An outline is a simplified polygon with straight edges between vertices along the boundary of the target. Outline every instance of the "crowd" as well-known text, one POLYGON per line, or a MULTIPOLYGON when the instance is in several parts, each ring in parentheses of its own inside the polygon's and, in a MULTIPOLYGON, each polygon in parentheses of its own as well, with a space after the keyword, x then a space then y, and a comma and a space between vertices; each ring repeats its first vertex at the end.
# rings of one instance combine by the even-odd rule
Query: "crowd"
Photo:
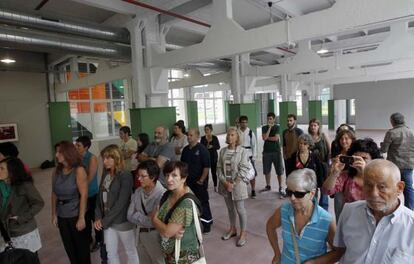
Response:
MULTIPOLYGON (((221 147, 211 124, 205 125, 203 138, 197 128, 186 129, 182 120, 174 124, 172 138, 168 134, 168 129, 162 126, 155 128, 152 143, 147 134, 140 133, 135 141, 128 126, 119 129, 120 144, 107 146, 99 153, 104 167, 98 184, 98 158, 89 151, 91 140, 85 136, 79 137, 75 143, 63 141, 55 145, 57 167, 53 172, 51 208, 52 222, 59 230, 66 253, 72 264, 91 264, 90 252, 99 250, 102 263, 120 263, 120 244, 128 263, 206 263, 201 236, 210 232, 213 225, 213 216, 210 209, 208 188, 210 171, 214 190, 223 197, 223 205, 227 207, 229 228, 220 238, 225 241, 237 236, 236 247, 243 247, 247 245, 248 219, 244 200, 256 198, 256 178, 257 140, 255 131, 248 128, 248 116, 239 116, 234 127, 227 128, 226 147, 221 147), (236 224, 238 217, 239 229, 236 224)), ((287 129, 281 131, 274 113, 268 113, 266 125, 262 127, 263 152, 262 159, 266 184, 260 192, 270 191, 272 163, 276 173, 280 199, 287 199, 271 216, 265 225, 270 244, 274 252, 272 263, 384 263, 414 263, 414 193, 413 186, 414 150, 414 134, 405 124, 403 115, 396 113, 390 116, 392 128, 386 134, 380 147, 370 138, 357 139, 353 128, 345 123, 337 129, 335 138, 331 143, 318 119, 310 120, 307 134, 298 128, 296 115, 288 114, 287 129), (329 213, 329 196, 334 198, 335 217, 329 213), (283 242, 283 248, 278 247, 280 237, 283 242), (279 238, 276 232, 280 227, 282 232, 279 238), (382 153, 387 153, 387 160, 383 159, 382 153)), ((15 246, 27 249, 35 253, 41 248, 41 240, 34 216, 43 208, 44 202, 34 186, 29 168, 19 159, 17 147, 10 143, 1 143, 0 148, 0 221, 7 229, 15 246)))

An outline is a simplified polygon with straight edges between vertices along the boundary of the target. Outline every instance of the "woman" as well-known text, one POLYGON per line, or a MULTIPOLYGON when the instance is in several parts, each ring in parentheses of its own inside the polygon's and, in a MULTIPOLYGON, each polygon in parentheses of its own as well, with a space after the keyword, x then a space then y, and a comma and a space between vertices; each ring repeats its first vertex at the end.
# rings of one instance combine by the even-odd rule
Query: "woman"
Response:
POLYGON ((174 124, 173 129, 173 135, 171 139, 171 143, 173 144, 176 156, 176 160, 180 160, 181 158, 181 154, 183 149, 188 143, 187 137, 184 133, 185 129, 183 124, 178 122, 174 124))
POLYGON ((138 149, 137 147, 137 152, 132 155, 131 158, 131 172, 133 176, 134 182, 134 190, 140 187, 140 182, 137 175, 137 169, 139 164, 138 157, 144 150, 149 144, 149 138, 148 134, 144 133, 139 133, 137 139, 137 143, 138 149))
POLYGON ((365 199, 363 192, 363 171, 366 164, 374 159, 381 159, 382 156, 376 143, 370 138, 360 139, 353 142, 346 155, 353 157, 353 162, 347 164, 341 163, 341 155, 338 155, 333 161, 329 176, 323 184, 323 193, 330 195, 340 192, 343 192, 343 201, 341 205, 339 215, 342 210, 343 204, 365 199))
POLYGON ((220 144, 218 139, 217 136, 213 135, 213 128, 212 124, 205 124, 204 129, 205 134, 201 139, 201 144, 205 146, 208 149, 210 156, 211 173, 212 175, 214 185, 214 189, 217 193, 217 164, 218 156, 217 152, 220 148, 220 144))
POLYGON ((336 227, 335 222, 330 214, 321 207, 317 205, 315 197, 317 186, 316 176, 313 170, 307 168, 294 171, 287 177, 287 196, 290 201, 285 203, 279 208, 274 213, 267 221, 266 229, 269 241, 273 249, 274 253, 272 264, 276 264, 281 263, 286 264, 307 263, 314 259, 316 263, 334 263, 340 259, 342 252, 333 248, 333 243, 336 227), (282 227, 283 251, 280 251, 276 229, 282 227), (328 253, 327 250, 327 242, 333 250, 328 253), (298 247, 295 251, 295 243, 298 247))
POLYGON ((224 198, 229 215, 230 227, 228 231, 222 236, 222 240, 228 240, 232 237, 237 236, 236 221, 236 210, 239 217, 240 227, 240 236, 235 246, 242 247, 247 243, 246 237, 247 215, 244 204, 244 200, 248 198, 247 184, 249 183, 248 175, 251 167, 248 152, 244 148, 240 146, 241 142, 240 135, 235 127, 230 127, 227 131, 226 143, 229 145, 221 150, 217 164, 218 170, 219 186, 218 191, 224 198))
MULTIPOLYGON (((24 164, 17 158, 11 156, 0 161, 0 220, 7 228, 13 244, 16 248, 24 248, 36 253, 42 246, 39 231, 34 216, 38 214, 44 206, 44 202, 38 191, 34 186, 32 177, 25 171, 24 164)), ((3 244, 0 248, 1 252, 4 249, 3 244)))
POLYGON ((201 255, 199 250, 200 248, 195 227, 195 222, 199 219, 193 219, 193 208, 191 200, 185 197, 194 197, 194 195, 188 195, 192 192, 186 184, 186 180, 188 176, 188 169, 187 164, 179 161, 167 162, 163 170, 166 180, 168 190, 161 200, 159 211, 155 211, 152 216, 152 221, 155 228, 160 232, 161 238, 161 249, 166 257, 164 261, 168 264, 175 264, 175 238, 182 236, 181 241, 180 254, 178 264, 190 264, 200 259, 201 255))
POLYGON ((52 223, 58 227, 67 254, 72 264, 76 264, 91 263, 90 259, 89 242, 89 235, 85 228, 86 224, 85 217, 87 207, 88 191, 88 184, 86 172, 82 166, 81 157, 72 143, 67 141, 61 141, 56 148, 56 158, 58 165, 53 176, 52 193, 52 223))
POLYGON ((97 219, 94 223, 95 229, 104 231, 104 240, 108 256, 109 264, 116 264, 120 263, 118 251, 118 244, 122 242, 127 258, 127 263, 130 264, 139 262, 135 244, 135 234, 133 224, 129 223, 127 219, 127 211, 129 206, 133 183, 131 173, 125 170, 123 157, 119 148, 115 145, 110 145, 101 150, 101 156, 103 160, 104 169, 102 175, 95 214, 97 219))

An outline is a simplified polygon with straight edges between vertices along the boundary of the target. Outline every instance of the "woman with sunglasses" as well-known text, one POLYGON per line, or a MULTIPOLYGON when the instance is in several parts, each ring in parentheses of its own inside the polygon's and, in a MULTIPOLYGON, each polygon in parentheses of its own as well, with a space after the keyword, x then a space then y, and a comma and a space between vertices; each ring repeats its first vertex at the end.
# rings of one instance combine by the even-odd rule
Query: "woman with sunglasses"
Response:
POLYGON ((316 174, 313 170, 306 168, 294 171, 287 177, 287 195, 289 202, 284 203, 280 208, 276 209, 275 213, 268 219, 266 228, 269 241, 274 251, 273 264, 284 263, 282 264, 311 263, 334 263, 339 260, 343 253, 332 246, 336 228, 335 222, 330 214, 317 204, 315 197, 317 186, 316 174), (276 230, 282 226, 283 252, 280 251, 276 230), (333 250, 327 253, 327 242, 333 250))

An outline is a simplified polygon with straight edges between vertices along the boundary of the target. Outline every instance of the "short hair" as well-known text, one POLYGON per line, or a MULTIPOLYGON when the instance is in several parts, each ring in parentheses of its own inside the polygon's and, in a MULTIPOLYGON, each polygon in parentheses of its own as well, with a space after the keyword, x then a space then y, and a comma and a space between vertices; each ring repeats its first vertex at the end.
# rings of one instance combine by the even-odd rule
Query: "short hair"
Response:
POLYGON ((314 144, 314 141, 312 137, 308 134, 301 134, 298 138, 298 143, 301 140, 305 142, 307 144, 308 144, 310 149, 313 148, 314 144))
MULTIPOLYGON (((82 160, 80 155, 76 149, 72 142, 66 141, 60 141, 58 147, 58 151, 64 158, 69 167, 74 168, 78 168, 76 167, 82 166, 82 160)), ((59 163, 56 170, 60 173, 63 169, 63 164, 59 163)))
POLYGON ((153 180, 154 183, 156 183, 159 177, 160 171, 160 169, 156 161, 152 160, 147 160, 142 162, 138 165, 137 170, 146 170, 148 174, 150 179, 153 180))
POLYGON ((208 128, 213 131, 213 128, 212 124, 207 124, 203 127, 205 128, 208 128))
POLYGON ((130 127, 126 126, 123 126, 118 130, 121 131, 124 133, 129 135, 130 136, 131 135, 131 131, 130 127))
POLYGON ((319 137, 319 135, 322 133, 322 123, 320 122, 321 121, 315 118, 314 118, 310 120, 309 123, 308 129, 308 133, 311 134, 311 130, 310 127, 312 123, 314 123, 318 124, 319 128, 317 133, 319 137))
POLYGON ((400 114, 402 113, 397 112, 395 113, 394 113, 390 116, 390 120, 391 120, 393 124, 397 125, 401 125, 405 124, 405 119, 404 115, 400 114))
MULTIPOLYGON (((110 158, 114 159, 115 171, 116 173, 121 171, 124 170, 125 165, 124 162, 123 155, 122 157, 121 151, 117 145, 113 144, 106 146, 100 153, 100 154, 103 160, 105 158, 110 158)), ((103 175, 106 173, 104 169, 103 171, 103 175)))
POLYGON ((6 163, 7 167, 9 180, 11 185, 19 185, 23 183, 24 182, 33 182, 33 178, 27 173, 21 160, 15 157, 8 157, 0 161, 0 163, 6 163))
POLYGON ((355 154, 357 152, 364 152, 370 154, 371 158, 374 159, 381 159, 383 158, 379 148, 375 141, 371 138, 365 138, 363 139, 359 139, 355 141, 351 144, 350 148, 347 153, 347 154, 351 156, 355 154))
POLYGON ((306 168, 302 169, 295 170, 288 175, 287 180, 287 184, 289 185, 290 184, 295 186, 301 188, 306 191, 312 191, 316 190, 317 186, 317 180, 315 172, 313 170, 306 168))
POLYGON ((76 141, 77 143, 81 143, 83 146, 84 147, 89 149, 91 145, 91 139, 87 136, 81 136, 77 138, 76 141))
MULTIPOLYGON (((232 131, 236 133, 238 138, 236 142, 236 146, 237 146, 241 145, 242 141, 241 143, 241 136, 239 131, 236 127, 232 126, 233 127, 229 127, 227 130, 226 134, 227 134, 232 131)), ((226 138, 226 143, 228 144, 227 140, 226 138)))
POLYGON ((276 116, 274 112, 268 112, 267 115, 267 117, 271 117, 275 119, 276 117, 276 116))
POLYGON ((16 146, 11 142, 3 142, 5 143, 0 143, 0 152, 3 156, 8 157, 18 157, 19 153, 19 152, 16 146))
POLYGON ((163 169, 163 172, 166 178, 166 175, 172 172, 176 169, 178 169, 180 172, 180 178, 182 179, 186 179, 188 176, 188 166, 186 163, 179 161, 168 161, 165 165, 163 169))
POLYGON ((248 117, 245 115, 243 115, 239 117, 239 122, 246 121, 248 121, 248 117))
POLYGON ((292 119, 297 120, 297 118, 295 114, 290 113, 290 114, 287 115, 287 118, 294 118, 292 119))

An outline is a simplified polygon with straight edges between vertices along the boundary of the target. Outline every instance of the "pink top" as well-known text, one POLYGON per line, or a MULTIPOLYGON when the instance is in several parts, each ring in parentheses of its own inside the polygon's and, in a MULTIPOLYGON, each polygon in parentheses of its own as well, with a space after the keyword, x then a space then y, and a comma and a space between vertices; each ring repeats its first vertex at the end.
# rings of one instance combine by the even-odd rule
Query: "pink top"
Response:
POLYGON ((338 192, 342 192, 344 195, 344 203, 348 203, 360 200, 365 200, 365 197, 363 193, 362 186, 357 185, 357 184, 352 178, 348 176, 348 172, 346 171, 342 171, 336 180, 335 186, 332 189, 328 190, 324 188, 323 192, 328 195, 332 195, 338 192))

